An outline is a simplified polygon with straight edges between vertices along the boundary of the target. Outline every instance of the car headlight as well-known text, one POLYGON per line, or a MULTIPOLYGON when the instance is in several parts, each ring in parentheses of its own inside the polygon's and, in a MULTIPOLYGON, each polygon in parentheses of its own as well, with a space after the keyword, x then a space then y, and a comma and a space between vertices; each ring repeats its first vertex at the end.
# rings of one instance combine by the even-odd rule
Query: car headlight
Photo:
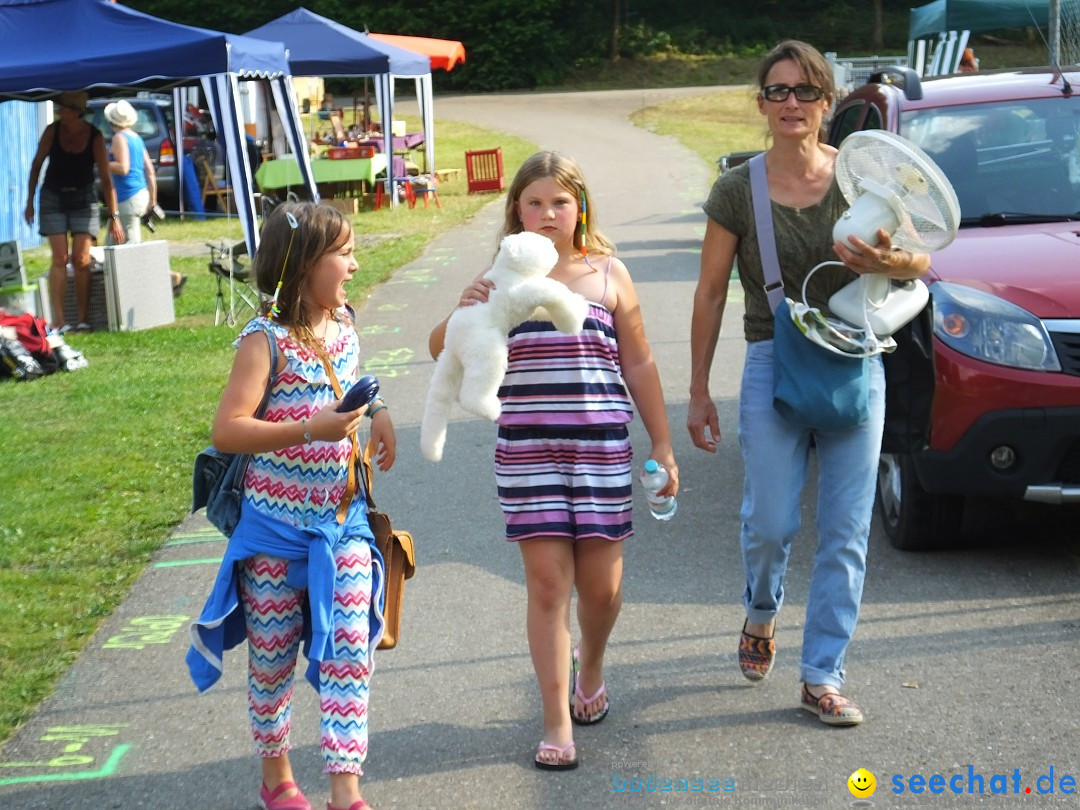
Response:
POLYGON ((954 283, 938 282, 930 285, 934 311, 934 333, 942 342, 960 353, 985 362, 1017 368, 1041 371, 1060 371, 1061 367, 1049 336, 1042 322, 1028 311, 994 295, 954 283))

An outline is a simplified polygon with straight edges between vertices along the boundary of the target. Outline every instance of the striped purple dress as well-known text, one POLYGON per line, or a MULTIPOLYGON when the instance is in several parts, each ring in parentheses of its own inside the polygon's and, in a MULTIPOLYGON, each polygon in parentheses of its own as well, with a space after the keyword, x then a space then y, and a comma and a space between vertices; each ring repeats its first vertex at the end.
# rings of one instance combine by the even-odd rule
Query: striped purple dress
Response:
POLYGON ((526 321, 509 334, 508 369, 498 395, 502 404, 495 458, 495 470, 499 497, 506 521, 507 540, 550 538, 624 540, 632 534, 632 451, 626 426, 633 417, 633 407, 622 378, 612 312, 593 302, 581 333, 567 336, 547 321, 526 321))

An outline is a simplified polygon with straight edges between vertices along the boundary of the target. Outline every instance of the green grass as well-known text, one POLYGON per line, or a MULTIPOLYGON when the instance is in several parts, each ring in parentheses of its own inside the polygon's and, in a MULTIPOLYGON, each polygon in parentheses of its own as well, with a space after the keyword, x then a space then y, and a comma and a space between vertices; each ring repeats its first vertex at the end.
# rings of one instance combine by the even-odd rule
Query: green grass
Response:
MULTIPOLYGON (((209 253, 203 242, 238 241, 242 235, 236 218, 199 221, 168 220, 159 224, 155 238, 166 238, 178 253, 197 250, 198 256, 173 255, 172 268, 189 276, 174 325, 132 333, 106 332, 70 336, 67 342, 85 353, 90 367, 72 374, 58 373, 28 384, 0 383, 5 420, 0 488, 5 497, 0 532, 0 625, 0 740, 5 740, 49 692, 100 623, 123 598, 154 552, 190 510, 192 461, 209 440, 209 426, 232 360, 231 341, 238 329, 213 325, 216 285, 207 268, 209 253)), ((352 217, 358 240, 357 258, 362 271, 353 279, 349 294, 356 300, 403 264, 417 257, 434 237, 462 223, 492 200, 492 195, 467 195, 464 174, 439 188, 443 208, 364 211, 352 217)), ((438 166, 463 168, 463 151, 492 143, 493 132, 450 121, 438 123, 438 166)), ((498 134, 508 176, 537 148, 522 139, 498 134)), ((28 275, 35 278, 49 268, 48 247, 26 252, 28 275)))
POLYGON ((729 152, 764 148, 766 131, 763 117, 758 113, 752 89, 748 85, 738 88, 720 89, 699 95, 676 99, 657 106, 643 108, 632 114, 631 120, 638 126, 661 135, 672 136, 710 163, 715 163, 720 156, 729 152))
POLYGON ((747 83, 753 75, 760 56, 725 54, 694 55, 661 53, 654 55, 620 59, 615 62, 589 62, 578 67, 557 87, 547 88, 563 91, 639 88, 717 86, 747 83))

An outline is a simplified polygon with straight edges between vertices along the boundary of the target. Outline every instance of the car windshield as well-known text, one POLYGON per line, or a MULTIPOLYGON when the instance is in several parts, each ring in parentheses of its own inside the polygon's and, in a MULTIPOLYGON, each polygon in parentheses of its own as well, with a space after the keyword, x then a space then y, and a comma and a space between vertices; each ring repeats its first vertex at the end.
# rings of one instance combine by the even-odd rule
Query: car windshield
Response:
POLYGON ((900 134, 923 148, 945 173, 954 187, 960 204, 963 224, 1001 224, 1005 222, 1044 221, 1048 218, 1076 218, 1080 211, 1080 102, 1066 95, 1051 98, 1011 101, 953 107, 910 110, 902 114, 900 134))

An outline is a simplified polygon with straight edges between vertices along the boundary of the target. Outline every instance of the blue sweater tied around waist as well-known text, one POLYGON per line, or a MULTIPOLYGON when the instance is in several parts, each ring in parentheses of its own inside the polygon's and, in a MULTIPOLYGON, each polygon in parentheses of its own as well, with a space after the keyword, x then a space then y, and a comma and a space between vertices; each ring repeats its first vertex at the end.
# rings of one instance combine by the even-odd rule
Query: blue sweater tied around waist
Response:
POLYGON ((319 665, 322 661, 339 659, 333 637, 333 604, 335 575, 332 547, 344 537, 361 537, 370 544, 372 563, 372 595, 370 603, 368 645, 365 653, 370 670, 374 651, 383 633, 384 585, 385 564, 376 546, 367 518, 365 499, 356 498, 343 525, 333 522, 311 527, 297 527, 263 514, 245 502, 237 526, 228 544, 212 590, 198 619, 190 625, 191 645, 185 657, 190 675, 199 692, 205 692, 221 677, 223 652, 246 641, 245 617, 239 601, 237 563, 261 553, 288 560, 286 585, 308 591, 303 633, 304 653, 309 662, 305 675, 315 689, 319 689, 319 665))

